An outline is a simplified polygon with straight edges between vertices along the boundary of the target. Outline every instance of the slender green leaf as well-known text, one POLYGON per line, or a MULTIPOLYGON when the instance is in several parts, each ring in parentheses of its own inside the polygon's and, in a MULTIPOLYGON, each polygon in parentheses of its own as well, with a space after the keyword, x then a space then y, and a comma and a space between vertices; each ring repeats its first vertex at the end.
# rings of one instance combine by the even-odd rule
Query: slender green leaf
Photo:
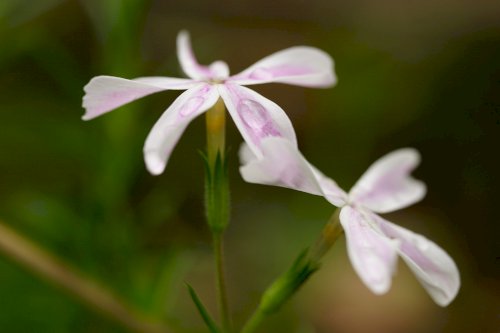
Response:
POLYGON ((186 283, 189 293, 201 316, 211 333, 221 333, 221 331, 217 326, 215 322, 210 315, 202 303, 195 291, 190 285, 186 283))

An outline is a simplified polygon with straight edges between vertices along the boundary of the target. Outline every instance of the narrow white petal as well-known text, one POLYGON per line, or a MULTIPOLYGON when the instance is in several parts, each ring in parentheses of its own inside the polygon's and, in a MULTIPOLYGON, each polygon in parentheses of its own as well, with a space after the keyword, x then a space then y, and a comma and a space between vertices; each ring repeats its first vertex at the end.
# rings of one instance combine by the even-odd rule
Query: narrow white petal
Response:
POLYGON ((209 66, 200 65, 197 60, 192 49, 189 33, 186 31, 180 31, 177 37, 177 55, 182 69, 187 76, 193 79, 198 80, 217 79, 221 80, 226 79, 229 75, 229 69, 226 63, 222 61, 215 61, 209 66))
POLYGON ((267 137, 284 137, 296 146, 296 136, 291 121, 283 110, 275 103, 252 90, 247 88, 232 84, 218 85, 220 95, 224 101, 227 109, 240 132, 254 154, 261 156, 260 151, 260 144, 263 139, 267 137))
POLYGON ((374 214, 374 218, 379 225, 381 231, 388 236, 399 241, 399 247, 398 251, 400 255, 414 273, 419 281, 436 303, 441 306, 447 306, 456 296, 460 287, 460 277, 458 269, 452 258, 441 248, 433 242, 423 236, 396 225, 374 214))
POLYGON ((190 89, 181 94, 162 115, 150 132, 144 146, 144 153, 146 165, 150 173, 157 175, 162 173, 166 165, 171 153, 188 124, 196 117, 204 112, 214 105, 219 97, 216 87, 206 84, 198 84, 197 86, 190 89))
POLYGON ((133 79, 132 80, 109 76, 96 76, 84 87, 85 95, 83 98, 83 106, 86 111, 83 117, 84 120, 89 120, 94 118, 135 100, 150 94, 165 90, 182 90, 187 89, 197 84, 190 79, 183 79, 163 77, 145 77, 133 79))
POLYGON ((346 196, 345 192, 341 190, 335 182, 322 174, 306 161, 294 144, 283 138, 277 137, 270 137, 262 140, 260 157, 251 152, 247 145, 243 145, 240 151, 240 158, 243 165, 240 169, 240 172, 245 181, 253 183, 278 186, 297 190, 316 195, 324 196, 328 201, 337 206, 345 204, 346 196))
POLYGON ((359 203, 375 212, 384 213, 403 208, 421 200, 425 196, 426 188, 424 183, 411 177, 410 174, 420 162, 420 156, 417 150, 409 148, 404 148, 392 152, 384 156, 371 165, 351 190, 349 194, 351 201, 359 203))
POLYGON ((329 87, 334 85, 337 80, 334 71, 334 66, 333 59, 325 52, 312 47, 302 46, 289 48, 275 53, 268 56, 259 61, 242 72, 228 79, 240 85, 248 85, 275 82, 310 87, 329 87))
POLYGON ((385 237, 375 230, 369 223, 363 213, 349 206, 344 206, 340 213, 340 220, 345 232, 346 236, 348 255, 352 264, 354 269, 365 285, 376 294, 383 294, 387 292, 391 285, 391 281, 394 270, 397 257, 394 243, 389 238, 385 237))

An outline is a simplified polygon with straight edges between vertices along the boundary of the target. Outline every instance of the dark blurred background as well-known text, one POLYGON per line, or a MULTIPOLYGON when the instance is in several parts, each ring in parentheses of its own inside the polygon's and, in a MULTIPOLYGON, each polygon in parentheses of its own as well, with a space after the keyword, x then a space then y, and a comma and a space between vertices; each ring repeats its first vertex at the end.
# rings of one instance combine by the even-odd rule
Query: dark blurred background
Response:
MULTIPOLYGON (((409 1, 387 0, 166 1, 114 0, 1 0, 0 11, 0 221, 71 263, 146 313, 165 320, 178 332, 206 332, 182 282, 191 282, 212 312, 216 312, 210 239, 203 215, 203 163, 197 151, 204 148, 204 122, 201 118, 191 124, 175 150, 163 176, 150 176, 143 165, 142 146, 149 129, 179 92, 162 92, 126 106, 90 122, 81 122, 83 87, 94 75, 107 74, 129 78, 151 75, 183 77, 175 57, 175 37, 180 29, 189 29, 200 63, 224 59, 234 74, 265 56, 286 47, 305 44, 321 48, 334 56, 339 82, 334 89, 316 90, 276 84, 254 87, 287 111, 295 126, 302 151, 311 162, 347 190, 376 158, 394 149, 411 145, 423 154, 423 163, 415 174, 429 185, 427 198, 415 206, 387 216, 389 220, 424 235, 441 245, 457 261, 463 284, 457 299, 447 309, 436 306, 401 261, 391 290, 386 296, 374 296, 363 286, 348 263, 344 239, 333 247, 322 268, 290 303, 263 325, 261 332, 357 333, 500 332, 500 198, 500 1, 441 0, 409 1)), ((237 152, 242 139, 229 119, 228 130, 233 218, 226 237, 229 294, 236 324, 240 325, 255 307, 261 291, 292 262, 297 253, 313 241, 334 209, 324 199, 293 191, 244 183, 238 173, 237 152)), ((118 325, 88 309, 53 285, 33 276, 4 255, 0 257, 0 332, 123 332, 118 325)))

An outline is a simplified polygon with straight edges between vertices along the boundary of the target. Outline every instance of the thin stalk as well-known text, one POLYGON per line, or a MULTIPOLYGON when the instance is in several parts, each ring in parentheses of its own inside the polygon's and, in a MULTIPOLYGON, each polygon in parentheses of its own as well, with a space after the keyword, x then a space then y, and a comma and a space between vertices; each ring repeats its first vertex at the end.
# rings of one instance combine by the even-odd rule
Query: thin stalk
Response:
POLYGON ((340 209, 337 209, 333 214, 325 225, 320 235, 311 249, 299 256, 290 269, 277 278, 265 291, 257 308, 247 321, 241 331, 241 333, 253 333, 268 316, 274 313, 293 296, 308 279, 320 266, 320 260, 334 244, 343 231, 339 218, 340 209))
POLYGON ((219 308, 223 331, 227 333, 231 332, 231 323, 229 313, 229 309, 228 304, 225 278, 224 265, 223 244, 222 235, 219 233, 213 233, 213 237, 214 255, 216 271, 217 289, 218 300, 219 308))
POLYGON ((161 324, 153 322, 124 302, 107 289, 82 274, 59 258, 39 247, 4 224, 0 221, 0 251, 9 258, 24 268, 66 292, 75 299, 88 307, 92 310, 107 317, 131 332, 144 333, 169 333, 168 329, 161 324))
POLYGON ((313 246, 309 252, 309 259, 318 263, 321 259, 328 251, 333 245, 338 238, 343 232, 343 229, 340 223, 339 217, 340 211, 338 207, 328 221, 322 230, 320 235, 313 246))
POLYGON ((255 311, 248 321, 246 323, 242 329, 240 333, 252 333, 257 329, 267 316, 266 314, 261 311, 255 311))
POLYGON ((223 102, 220 98, 217 103, 206 114, 207 142, 207 165, 208 163, 206 182, 207 180, 206 192, 207 220, 212 234, 216 280, 216 286, 218 298, 218 305, 221 324, 224 333, 231 333, 231 323, 228 304, 225 279, 224 264, 223 234, 229 220, 229 188, 227 174, 227 168, 225 156, 225 107, 223 102))

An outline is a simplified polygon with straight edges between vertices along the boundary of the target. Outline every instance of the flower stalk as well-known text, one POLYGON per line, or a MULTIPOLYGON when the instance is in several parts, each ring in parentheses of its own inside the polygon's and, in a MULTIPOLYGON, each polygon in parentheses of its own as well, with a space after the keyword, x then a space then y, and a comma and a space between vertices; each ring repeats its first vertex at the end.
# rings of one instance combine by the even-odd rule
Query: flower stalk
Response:
POLYGON ((339 214, 340 216, 340 209, 337 208, 328 221, 322 230, 320 235, 311 249, 309 253, 309 257, 311 261, 315 262, 319 262, 321 259, 328 251, 333 245, 341 234, 343 233, 343 229, 340 223, 339 214))
POLYGON ((315 272, 320 268, 320 260, 334 244, 343 231, 339 219, 339 210, 337 209, 326 224, 315 244, 310 250, 303 251, 297 258, 289 269, 279 277, 267 288, 262 297, 258 307, 243 327, 241 333, 253 333, 268 316, 278 311, 300 288, 309 278, 315 272))
POLYGON ((225 280, 224 259, 223 244, 222 233, 213 233, 213 242, 215 262, 216 272, 218 302, 220 317, 222 324, 222 328, 224 333, 231 333, 231 322, 229 313, 229 309, 227 297, 226 284, 225 280))
POLYGON ((231 333, 231 323, 227 298, 224 267, 224 258, 223 235, 226 228, 229 222, 229 186, 225 153, 225 107, 221 99, 206 113, 207 143, 206 168, 206 179, 205 198, 207 222, 212 233, 216 278, 219 311, 222 329, 224 333, 231 333))

